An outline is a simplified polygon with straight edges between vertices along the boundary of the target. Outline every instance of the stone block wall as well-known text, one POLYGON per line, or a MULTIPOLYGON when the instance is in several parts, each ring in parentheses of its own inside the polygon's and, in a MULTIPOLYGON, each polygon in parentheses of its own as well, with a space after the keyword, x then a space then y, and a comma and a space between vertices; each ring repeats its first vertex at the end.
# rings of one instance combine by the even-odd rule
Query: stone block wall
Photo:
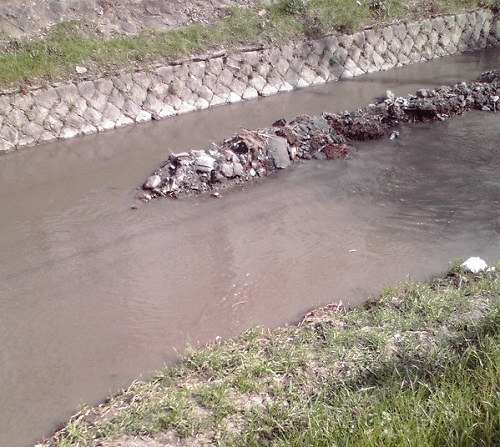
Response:
POLYGON ((38 89, 26 93, 0 94, 0 153, 19 148, 121 127, 130 124, 168 117, 223 104, 237 102, 346 78, 463 52, 500 44, 500 21, 490 10, 482 10, 473 12, 424 20, 416 23, 398 23, 378 29, 369 29, 350 35, 334 35, 284 46, 244 50, 234 54, 220 54, 174 63, 149 71, 38 89))

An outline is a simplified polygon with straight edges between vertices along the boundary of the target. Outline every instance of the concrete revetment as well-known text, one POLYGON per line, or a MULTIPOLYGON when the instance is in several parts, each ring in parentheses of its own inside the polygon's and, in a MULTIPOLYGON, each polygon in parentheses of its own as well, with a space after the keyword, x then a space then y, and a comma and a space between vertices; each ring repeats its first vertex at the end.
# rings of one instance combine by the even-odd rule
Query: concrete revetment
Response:
POLYGON ((52 141, 67 139, 155 119, 160 119, 224 104, 246 100, 378 71, 496 45, 500 43, 500 23, 497 16, 491 10, 479 10, 472 12, 423 20, 413 23, 397 23, 378 29, 368 29, 349 35, 333 35, 277 47, 246 49, 234 54, 222 53, 181 61, 149 71, 34 89, 28 92, 0 93, 0 153, 52 141))

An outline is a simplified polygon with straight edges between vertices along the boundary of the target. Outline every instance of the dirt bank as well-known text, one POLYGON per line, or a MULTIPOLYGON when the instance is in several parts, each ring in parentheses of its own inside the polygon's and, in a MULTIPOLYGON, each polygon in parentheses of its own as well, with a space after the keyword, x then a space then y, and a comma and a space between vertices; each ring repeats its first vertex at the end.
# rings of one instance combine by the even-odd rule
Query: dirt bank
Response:
POLYGON ((42 35, 45 29, 62 21, 75 20, 84 20, 90 23, 104 35, 135 35, 145 29, 168 30, 192 24, 204 24, 211 23, 225 15, 228 7, 251 8, 257 8, 258 0, 210 0, 206 1, 196 0, 183 1, 171 0, 162 1, 158 0, 90 0, 86 1, 64 0, 60 1, 40 0, 29 1, 23 0, 2 0, 0 4, 0 30, 15 36, 42 35))

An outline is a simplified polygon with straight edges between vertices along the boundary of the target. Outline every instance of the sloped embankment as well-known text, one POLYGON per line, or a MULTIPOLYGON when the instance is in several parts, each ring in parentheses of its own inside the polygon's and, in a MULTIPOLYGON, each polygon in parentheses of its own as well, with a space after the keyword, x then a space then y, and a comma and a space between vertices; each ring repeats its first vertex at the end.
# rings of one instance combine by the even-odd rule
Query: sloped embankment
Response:
POLYGON ((299 324, 273 331, 251 330, 224 344, 217 343, 203 350, 190 352, 180 364, 157 373, 151 381, 137 383, 99 407, 82 411, 44 447, 80 446, 107 447, 294 445, 418 446, 497 445, 500 440, 500 408, 497 403, 500 387, 500 271, 489 269, 476 273, 466 272, 456 266, 445 276, 424 284, 407 283, 386 290, 377 298, 368 300, 364 306, 351 311, 337 303, 310 312, 299 324))

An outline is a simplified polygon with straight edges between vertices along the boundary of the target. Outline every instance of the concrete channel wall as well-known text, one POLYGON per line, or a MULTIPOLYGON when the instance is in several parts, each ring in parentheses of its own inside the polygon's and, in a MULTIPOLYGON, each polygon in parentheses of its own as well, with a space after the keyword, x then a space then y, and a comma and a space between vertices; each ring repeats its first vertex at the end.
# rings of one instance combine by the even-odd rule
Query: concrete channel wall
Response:
POLYGON ((369 29, 350 35, 334 35, 279 47, 246 49, 234 54, 221 53, 174 63, 144 72, 41 88, 23 93, 0 94, 0 152, 78 136, 204 109, 218 105, 237 102, 337 80, 350 78, 364 74, 500 44, 500 22, 497 15, 487 9, 472 12, 423 20, 415 23, 399 23, 377 29, 369 29))

